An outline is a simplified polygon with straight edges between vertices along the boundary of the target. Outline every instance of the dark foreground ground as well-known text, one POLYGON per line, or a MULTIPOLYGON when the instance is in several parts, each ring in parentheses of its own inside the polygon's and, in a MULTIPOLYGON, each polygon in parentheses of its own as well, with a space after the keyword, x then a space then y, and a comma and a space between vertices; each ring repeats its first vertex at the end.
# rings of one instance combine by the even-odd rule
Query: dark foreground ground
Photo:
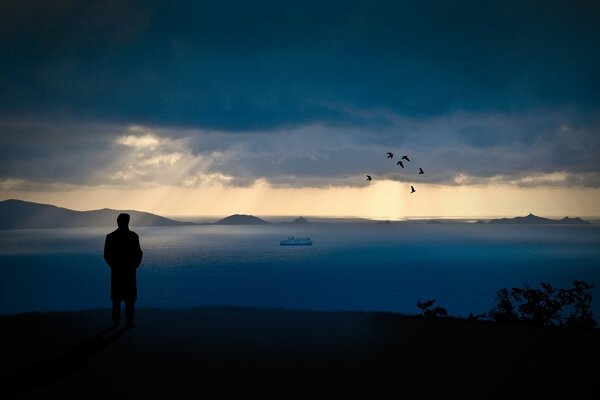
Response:
POLYGON ((148 399, 209 398, 349 398, 444 398, 452 394, 470 398, 597 398, 600 373, 600 333, 596 331, 574 331, 502 326, 461 321, 431 321, 385 313, 330 313, 244 308, 197 308, 184 310, 141 309, 137 313, 138 328, 110 331, 110 310, 0 316, 2 387, 10 397, 44 399, 99 399, 122 398, 148 399))

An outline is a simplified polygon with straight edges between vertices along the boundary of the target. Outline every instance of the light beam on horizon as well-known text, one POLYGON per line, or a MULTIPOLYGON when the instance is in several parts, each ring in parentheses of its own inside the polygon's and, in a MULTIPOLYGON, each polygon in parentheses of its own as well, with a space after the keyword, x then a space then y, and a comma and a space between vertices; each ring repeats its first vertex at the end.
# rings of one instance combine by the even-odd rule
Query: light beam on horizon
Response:
POLYGON ((170 216, 222 216, 238 213, 252 214, 262 216, 295 216, 352 217, 397 220, 414 217, 458 217, 471 218, 525 215, 531 212, 538 215, 555 217, 570 216, 600 216, 600 191, 587 188, 535 187, 527 188, 504 185, 482 186, 448 186, 420 184, 417 193, 409 195, 409 183, 393 181, 380 181, 368 187, 294 188, 274 188, 263 180, 249 187, 230 187, 219 184, 193 188, 166 186, 130 189, 106 188, 78 188, 57 192, 48 191, 6 192, 2 194, 3 199, 14 198, 57 205, 78 210, 86 210, 103 208, 132 209, 170 216))

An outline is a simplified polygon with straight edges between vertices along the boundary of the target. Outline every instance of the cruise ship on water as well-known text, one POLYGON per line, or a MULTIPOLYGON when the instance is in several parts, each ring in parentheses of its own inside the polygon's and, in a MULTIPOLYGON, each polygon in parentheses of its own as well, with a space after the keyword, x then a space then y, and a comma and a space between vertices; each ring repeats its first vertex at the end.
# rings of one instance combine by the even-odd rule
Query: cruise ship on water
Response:
POLYGON ((292 236, 289 236, 287 240, 284 240, 280 241, 280 245, 285 246, 291 246, 308 245, 312 245, 313 241, 309 238, 296 238, 292 236))

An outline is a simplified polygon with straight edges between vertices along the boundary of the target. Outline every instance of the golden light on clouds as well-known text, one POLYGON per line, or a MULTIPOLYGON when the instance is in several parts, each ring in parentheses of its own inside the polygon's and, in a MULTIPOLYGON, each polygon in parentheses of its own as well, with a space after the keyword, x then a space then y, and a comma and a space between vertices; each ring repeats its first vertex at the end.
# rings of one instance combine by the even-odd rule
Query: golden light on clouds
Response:
POLYGON ((141 136, 128 135, 120 138, 116 141, 120 144, 131 147, 141 149, 154 149, 159 143, 158 138, 148 134, 141 136))
POLYGON ((93 172, 96 178, 93 184, 45 183, 41 185, 21 179, 6 179, 0 182, 2 199, 15 198, 81 210, 108 208, 141 210, 169 216, 223 216, 235 213, 243 213, 255 215, 357 217, 394 220, 415 217, 487 217, 525 215, 531 212, 544 216, 600 216, 600 189, 576 184, 585 174, 574 175, 566 171, 519 176, 503 175, 480 177, 459 172, 450 180, 452 184, 425 184, 376 179, 367 185, 363 175, 335 177, 337 185, 325 186, 322 180, 316 185, 298 184, 293 176, 287 177, 302 187, 273 186, 264 178, 259 178, 249 186, 241 186, 235 176, 218 167, 237 160, 243 149, 225 154, 216 150, 201 152, 192 151, 189 136, 170 137, 156 130, 134 125, 123 130, 122 134, 113 139, 110 158, 93 172), (416 193, 410 193, 410 184, 415 185, 416 193), (359 187, 351 186, 354 182, 365 183, 359 187))
POLYGON ((114 153, 119 155, 112 162, 100 170, 97 174, 106 176, 110 182, 117 185, 137 185, 151 187, 170 184, 189 186, 189 182, 195 182, 193 175, 195 170, 205 170, 211 160, 205 160, 202 156, 192 154, 187 145, 187 139, 174 139, 157 135, 153 130, 138 126, 129 126, 124 135, 116 138, 115 143, 126 148, 114 153))

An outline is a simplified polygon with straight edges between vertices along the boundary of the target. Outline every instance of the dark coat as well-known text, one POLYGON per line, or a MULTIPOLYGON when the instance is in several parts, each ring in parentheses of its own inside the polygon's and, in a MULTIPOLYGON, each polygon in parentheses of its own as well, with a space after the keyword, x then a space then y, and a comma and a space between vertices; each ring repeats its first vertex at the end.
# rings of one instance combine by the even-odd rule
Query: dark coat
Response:
POLYGON ((104 258, 111 269, 111 299, 116 300, 133 301, 137 299, 136 269, 138 268, 141 262, 143 253, 140 247, 138 234, 129 230, 119 228, 106 236, 104 251, 104 258))

